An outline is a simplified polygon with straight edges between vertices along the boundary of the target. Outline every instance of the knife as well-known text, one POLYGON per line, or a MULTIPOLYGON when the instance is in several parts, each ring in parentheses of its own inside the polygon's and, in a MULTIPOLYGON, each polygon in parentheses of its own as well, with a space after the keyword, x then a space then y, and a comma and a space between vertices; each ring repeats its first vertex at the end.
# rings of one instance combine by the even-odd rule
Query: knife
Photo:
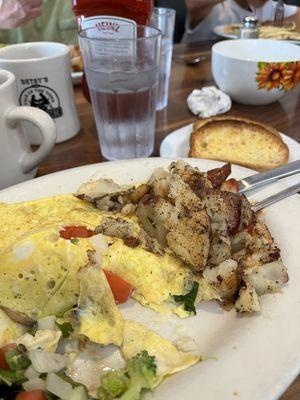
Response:
POLYGON ((285 178, 291 176, 300 172, 300 160, 295 161, 271 170, 256 174, 250 176, 245 178, 238 181, 239 187, 239 193, 244 193, 251 190, 267 185, 276 181, 280 179, 285 178))

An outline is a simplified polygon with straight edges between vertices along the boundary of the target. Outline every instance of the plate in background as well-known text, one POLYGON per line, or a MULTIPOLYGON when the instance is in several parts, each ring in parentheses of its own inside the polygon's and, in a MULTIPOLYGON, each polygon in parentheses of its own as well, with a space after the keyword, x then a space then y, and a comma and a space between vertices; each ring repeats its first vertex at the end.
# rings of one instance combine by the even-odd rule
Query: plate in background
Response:
MULTIPOLYGON (((179 157, 188 157, 189 149, 189 139, 193 128, 193 124, 188 125, 174 131, 164 138, 161 144, 160 149, 160 156, 166 158, 170 157, 174 158, 179 157)), ((300 144, 296 141, 285 134, 281 134, 283 141, 287 144, 290 153, 289 158, 289 162, 294 161, 300 158, 300 144)))
MULTIPOLYGON (((239 37, 238 35, 226 32, 226 29, 228 25, 227 24, 225 25, 218 25, 218 26, 214 28, 214 33, 219 36, 228 39, 239 39, 239 37)), ((286 42, 298 45, 300 45, 300 41, 298 40, 293 40, 279 39, 278 40, 282 40, 286 42)), ((271 39, 270 37, 270 40, 277 40, 277 39, 273 38, 271 39)), ((233 25, 237 25, 239 24, 235 24, 233 25)))
MULTIPOLYGON (((160 156, 166 158, 181 158, 188 157, 189 149, 189 140, 191 132, 192 132, 193 124, 190 124, 179 129, 174 131, 164 138, 161 144, 160 149, 160 156)), ((300 144, 296 141, 285 134, 281 134, 283 140, 287 145, 289 149, 289 162, 295 161, 300 159, 300 144)), ((280 182, 285 186, 289 186, 298 183, 300 179, 299 175, 297 175, 286 178, 280 182)))

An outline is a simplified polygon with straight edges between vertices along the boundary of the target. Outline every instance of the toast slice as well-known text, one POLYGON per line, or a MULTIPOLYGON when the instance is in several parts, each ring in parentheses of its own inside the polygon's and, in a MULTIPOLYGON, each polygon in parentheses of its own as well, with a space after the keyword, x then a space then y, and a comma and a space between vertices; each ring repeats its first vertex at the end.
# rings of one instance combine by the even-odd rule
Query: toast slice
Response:
POLYGON ((270 170, 288 162, 289 156, 289 150, 287 146, 283 141, 278 131, 273 128, 258 122, 239 117, 234 117, 227 116, 223 117, 214 117, 199 121, 194 124, 194 129, 190 138, 190 146, 189 157, 210 159, 233 163, 259 171, 270 170))

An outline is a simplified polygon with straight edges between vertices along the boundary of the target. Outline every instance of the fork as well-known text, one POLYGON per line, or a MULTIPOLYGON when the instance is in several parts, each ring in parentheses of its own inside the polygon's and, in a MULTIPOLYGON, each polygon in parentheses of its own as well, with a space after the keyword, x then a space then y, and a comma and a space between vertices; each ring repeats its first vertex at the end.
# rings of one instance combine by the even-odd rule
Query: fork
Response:
MULTIPOLYGON (((259 188, 275 182, 281 179, 300 173, 300 160, 296 160, 296 161, 289 163, 275 169, 252 175, 238 181, 239 189, 239 193, 245 193, 245 192, 259 188)), ((256 212, 268 206, 284 199, 300 191, 300 182, 273 195, 268 197, 263 200, 252 205, 252 210, 256 212)))
POLYGON ((272 183, 280 179, 284 178, 300 173, 300 159, 271 170, 260 173, 255 174, 247 177, 238 181, 239 189, 239 193, 244 193, 248 191, 253 190, 272 183))
POLYGON ((273 195, 268 197, 263 200, 256 203, 251 207, 254 212, 256 212, 265 208, 268 206, 280 201, 300 191, 300 182, 296 184, 273 195))

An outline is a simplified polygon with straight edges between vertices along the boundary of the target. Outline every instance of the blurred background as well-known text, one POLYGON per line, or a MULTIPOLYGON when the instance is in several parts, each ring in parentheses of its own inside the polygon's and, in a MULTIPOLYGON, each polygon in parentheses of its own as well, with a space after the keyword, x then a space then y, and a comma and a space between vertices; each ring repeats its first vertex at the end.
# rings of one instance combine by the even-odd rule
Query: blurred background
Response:
MULTIPOLYGON (((180 42, 183 36, 185 28, 185 20, 187 12, 184 0, 156 0, 154 4, 158 7, 165 7, 172 8, 176 10, 176 20, 175 25, 174 42, 176 43, 180 42)), ((300 0, 284 0, 285 3, 291 5, 295 5, 300 6, 300 0)))
MULTIPOLYGON (((28 22, 26 24, 14 29, 0 30, 0 43, 20 43, 28 41, 33 41, 48 40, 66 43, 67 44, 76 44, 77 40, 77 30, 75 18, 71 8, 70 1, 66 0, 43 0, 43 15, 28 22), (57 24, 53 22, 58 21, 57 24)), ((185 0, 154 0, 155 7, 164 7, 176 9, 176 19, 174 37, 174 43, 180 42, 184 33, 186 16, 187 12, 185 4, 185 0)), ((283 0, 287 4, 300 6, 300 0, 283 0)))

